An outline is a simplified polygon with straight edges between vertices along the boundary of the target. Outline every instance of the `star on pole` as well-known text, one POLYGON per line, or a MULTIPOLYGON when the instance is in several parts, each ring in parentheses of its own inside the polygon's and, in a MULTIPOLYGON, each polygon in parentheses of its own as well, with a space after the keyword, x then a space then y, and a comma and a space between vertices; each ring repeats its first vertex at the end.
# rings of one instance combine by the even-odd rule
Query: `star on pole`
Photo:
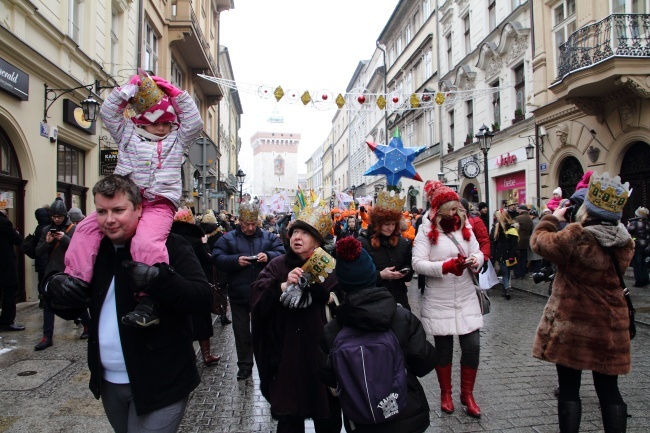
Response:
POLYGON ((388 146, 368 141, 366 143, 375 154, 379 160, 375 164, 364 172, 364 175, 386 175, 387 184, 393 186, 397 185, 401 177, 407 177, 418 181, 422 181, 422 179, 415 169, 412 163, 416 157, 426 149, 426 146, 404 148, 402 140, 397 127, 388 146))

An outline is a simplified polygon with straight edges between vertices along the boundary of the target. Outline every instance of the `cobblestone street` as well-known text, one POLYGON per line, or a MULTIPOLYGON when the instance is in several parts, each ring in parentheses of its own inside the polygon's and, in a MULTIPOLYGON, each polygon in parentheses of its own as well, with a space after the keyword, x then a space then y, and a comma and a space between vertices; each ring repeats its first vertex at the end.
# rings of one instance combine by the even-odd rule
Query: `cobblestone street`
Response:
MULTIPOLYGON (((486 323, 481 333, 481 360, 475 395, 482 412, 481 420, 472 419, 463 412, 459 399, 459 351, 454 356, 453 392, 456 411, 451 415, 440 413, 437 377, 432 373, 422 379, 431 406, 431 426, 426 432, 528 432, 553 433, 557 431, 556 401, 553 395, 556 379, 555 366, 530 357, 533 336, 546 299, 533 291, 546 289, 527 280, 514 280, 513 285, 530 291, 516 290, 508 302, 492 289, 492 312, 484 318, 486 323)), ((41 312, 35 304, 21 304, 17 316, 29 328, 24 332, 0 334, 7 349, 0 354, 0 432, 112 432, 100 403, 93 398, 88 388, 85 342, 78 339, 80 329, 71 323, 57 319, 53 347, 41 352, 33 352, 33 345, 40 339, 41 312)), ((200 364, 202 382, 191 397, 180 432, 274 432, 275 428, 268 405, 259 392, 256 372, 246 381, 236 381, 236 357, 231 326, 222 327, 217 321, 212 342, 215 353, 223 355, 218 366, 207 368, 200 364)), ((649 327, 641 325, 633 344, 633 372, 619 379, 620 388, 629 409, 628 432, 647 432, 650 424, 650 401, 646 398, 650 383, 650 366, 648 360, 649 327)), ((581 432, 602 432, 601 416, 590 374, 584 372, 582 389, 583 411, 581 432)), ((636 289, 640 321, 646 321, 645 289, 636 289)), ((419 305, 419 291, 411 287, 409 297, 417 315, 419 305)))

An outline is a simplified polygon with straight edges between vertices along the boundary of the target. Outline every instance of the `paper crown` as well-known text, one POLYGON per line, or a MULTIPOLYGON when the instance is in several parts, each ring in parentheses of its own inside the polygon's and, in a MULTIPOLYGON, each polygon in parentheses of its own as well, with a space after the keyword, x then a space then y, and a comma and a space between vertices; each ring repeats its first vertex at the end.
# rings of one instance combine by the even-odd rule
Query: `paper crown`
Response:
POLYGON ((324 238, 332 230, 332 221, 330 213, 321 208, 315 208, 309 204, 300 211, 296 217, 296 220, 303 221, 312 227, 324 238))
POLYGON ((150 76, 143 71, 139 71, 141 82, 138 92, 134 96, 129 102, 133 110, 138 114, 143 113, 162 100, 165 94, 157 85, 150 76))
POLYGON ((381 191, 377 196, 375 207, 379 207, 387 210, 394 211, 401 213, 405 204, 406 198, 402 198, 394 191, 381 191))
POLYGON ((249 221, 247 222, 257 221, 259 216, 259 208, 256 204, 252 203, 245 202, 240 205, 239 213, 239 217, 240 221, 249 221))
POLYGON ((609 173, 604 173, 601 175, 594 173, 591 177, 587 194, 585 199, 589 210, 599 212, 611 217, 610 219, 619 219, 622 214, 622 211, 631 193, 629 186, 629 182, 621 183, 621 178, 617 176, 610 178, 609 173))
POLYGON ((191 209, 185 208, 180 208, 176 213, 174 217, 174 221, 177 221, 190 223, 194 223, 194 216, 191 209))

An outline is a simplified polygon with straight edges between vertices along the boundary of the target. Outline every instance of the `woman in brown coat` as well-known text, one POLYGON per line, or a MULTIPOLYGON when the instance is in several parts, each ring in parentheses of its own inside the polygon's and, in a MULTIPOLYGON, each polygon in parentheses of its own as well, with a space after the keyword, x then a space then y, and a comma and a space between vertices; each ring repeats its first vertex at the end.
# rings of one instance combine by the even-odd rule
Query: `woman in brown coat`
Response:
POLYGON ((558 264, 552 292, 542 315, 533 347, 533 357, 556 363, 560 388, 558 407, 560 432, 579 432, 581 405, 579 392, 582 370, 592 370, 595 388, 599 399, 605 432, 625 432, 627 408, 618 389, 618 375, 629 373, 631 360, 628 310, 615 266, 622 271, 628 267, 634 252, 634 243, 624 226, 620 224, 621 212, 629 194, 629 184, 620 184, 620 178, 611 179, 606 172, 602 177, 593 174, 585 201, 578 211, 575 222, 559 230, 566 208, 560 207, 551 215, 543 216, 531 238, 531 249, 544 258, 558 264))

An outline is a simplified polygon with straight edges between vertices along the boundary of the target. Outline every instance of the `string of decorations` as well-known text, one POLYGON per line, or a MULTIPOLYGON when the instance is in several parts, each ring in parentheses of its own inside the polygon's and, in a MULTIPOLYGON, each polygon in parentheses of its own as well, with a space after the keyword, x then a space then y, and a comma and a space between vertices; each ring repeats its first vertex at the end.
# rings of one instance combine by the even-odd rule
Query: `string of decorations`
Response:
POLYGON ((284 89, 281 85, 273 86, 242 83, 222 78, 198 74, 198 76, 222 86, 242 93, 253 94, 263 99, 275 98, 277 102, 281 101, 294 104, 300 102, 305 106, 309 105, 320 110, 328 110, 336 107, 340 110, 371 110, 376 108, 380 110, 419 109, 426 109, 435 106, 447 106, 492 94, 513 87, 511 84, 502 84, 501 86, 466 90, 456 90, 445 92, 424 92, 407 94, 395 91, 388 94, 380 93, 369 93, 363 88, 355 88, 346 93, 338 93, 335 97, 333 92, 325 89, 314 91, 306 90, 302 91, 291 88, 284 89))

